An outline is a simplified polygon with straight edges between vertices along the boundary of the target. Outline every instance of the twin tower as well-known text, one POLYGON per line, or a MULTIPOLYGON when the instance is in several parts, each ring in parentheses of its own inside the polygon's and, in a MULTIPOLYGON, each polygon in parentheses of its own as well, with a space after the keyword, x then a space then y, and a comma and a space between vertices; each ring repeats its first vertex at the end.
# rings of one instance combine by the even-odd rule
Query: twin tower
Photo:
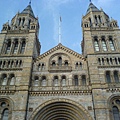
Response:
POLYGON ((52 48, 48 51, 40 55, 40 49, 41 47, 38 36, 39 30, 39 23, 38 18, 35 17, 32 8, 30 4, 21 12, 16 14, 12 19, 10 24, 8 23, 4 24, 2 30, 0 34, 0 120, 120 120, 120 30, 116 20, 110 18, 102 9, 98 9, 91 1, 86 13, 82 18, 82 29, 83 33, 82 44, 82 55, 60 44, 52 48))

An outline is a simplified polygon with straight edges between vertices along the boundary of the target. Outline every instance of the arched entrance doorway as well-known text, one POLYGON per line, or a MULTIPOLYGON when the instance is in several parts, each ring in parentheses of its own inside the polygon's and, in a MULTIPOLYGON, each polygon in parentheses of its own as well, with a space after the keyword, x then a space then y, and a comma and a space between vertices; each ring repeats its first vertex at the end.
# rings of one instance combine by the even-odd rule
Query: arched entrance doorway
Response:
POLYGON ((71 102, 59 101, 57 101, 47 104, 38 111, 38 108, 36 109, 37 111, 33 113, 34 115, 33 119, 31 115, 31 117, 30 120, 92 120, 92 119, 88 113, 85 109, 81 109, 80 107, 76 105, 71 103, 71 102))

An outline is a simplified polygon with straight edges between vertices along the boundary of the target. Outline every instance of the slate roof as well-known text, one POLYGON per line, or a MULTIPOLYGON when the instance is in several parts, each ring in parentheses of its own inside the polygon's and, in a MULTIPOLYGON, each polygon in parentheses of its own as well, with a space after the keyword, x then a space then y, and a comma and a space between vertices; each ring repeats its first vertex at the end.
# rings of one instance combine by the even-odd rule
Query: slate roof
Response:
POLYGON ((31 6, 30 4, 20 13, 23 14, 29 14, 34 17, 35 17, 31 6))
POLYGON ((94 12, 99 12, 100 10, 92 3, 90 3, 86 13, 87 15, 90 11, 90 10, 94 12))

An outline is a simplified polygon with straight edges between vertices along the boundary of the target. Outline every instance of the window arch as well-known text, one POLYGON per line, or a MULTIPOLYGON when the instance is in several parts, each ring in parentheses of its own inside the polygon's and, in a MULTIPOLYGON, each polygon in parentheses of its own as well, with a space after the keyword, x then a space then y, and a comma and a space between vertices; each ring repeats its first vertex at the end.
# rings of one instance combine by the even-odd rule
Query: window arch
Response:
POLYGON ((82 85, 86 85, 86 76, 84 75, 82 75, 82 85))
POLYGON ((108 66, 110 63, 109 62, 109 58, 106 59, 107 61, 108 66))
POLYGON ((95 51, 99 51, 100 49, 99 50, 98 38, 96 37, 94 37, 94 45, 95 51))
POLYGON ((20 26, 21 20, 21 18, 19 18, 18 26, 20 26))
POLYGON ((16 54, 17 53, 18 45, 18 41, 16 41, 14 47, 13 53, 16 54))
POLYGON ((41 64, 39 63, 38 67, 38 71, 41 71, 41 64))
POLYGON ((21 47, 20 53, 23 54, 25 50, 26 43, 27 42, 23 41, 21 47))
POLYGON ((58 76, 54 76, 53 85, 54 86, 58 86, 58 76))
POLYGON ((98 23, 96 14, 95 16, 95 23, 97 24, 98 23))
POLYGON ((9 99, 1 98, 0 101, 0 112, 1 110, 0 115, 0 119, 3 120, 10 120, 10 119, 12 116, 12 112, 11 103, 12 101, 7 100, 9 99))
POLYGON ((41 70, 44 70, 45 69, 45 65, 46 64, 42 63, 41 68, 41 70))
POLYGON ((82 63, 80 61, 80 70, 82 70, 82 63))
POLYGON ((20 60, 19 63, 19 67, 22 67, 22 60, 20 60))
POLYGON ((66 76, 62 76, 61 85, 62 86, 66 86, 66 76))
POLYGON ((68 62, 67 59, 64 63, 65 66, 68 66, 68 62))
POLYGON ((75 65, 75 68, 78 69, 78 61, 75 65))
POLYGON ((103 51, 107 51, 107 47, 106 42, 104 37, 102 37, 102 45, 103 51))
POLYGON ((104 58, 102 58, 102 64, 105 65, 104 58))
POLYGON ((2 76, 2 85, 7 85, 7 76, 8 75, 4 74, 2 76))
POLYGON ((111 57, 110 60, 111 66, 113 63, 113 59, 111 57))
POLYGON ((115 58, 115 63, 117 66, 118 63, 117 58, 115 58))
POLYGON ((31 20, 31 18, 28 23, 28 28, 30 28, 31 20))
POLYGON ((7 108, 3 110, 2 116, 2 120, 8 120, 9 116, 9 109, 7 108))
POLYGON ((38 76, 35 76, 34 79, 34 86, 39 86, 39 80, 38 76))
POLYGON ((11 43, 10 39, 7 44, 6 52, 4 53, 9 54, 10 53, 11 43))
POLYGON ((15 78, 14 74, 11 74, 10 77, 9 85, 14 85, 15 83, 15 78))
POLYGON ((107 83, 111 83, 111 80, 110 71, 107 71, 106 74, 106 81, 107 83))
POLYGON ((112 108, 114 120, 120 120, 120 118, 119 111, 117 106, 113 106, 113 108, 112 108))
POLYGON ((118 107, 117 106, 113 106, 112 109, 114 120, 120 120, 120 116, 118 107))
POLYGON ((114 43, 112 37, 109 37, 109 42, 110 48, 113 52, 115 50, 114 43))
POLYGON ((100 23, 102 23, 101 16, 100 15, 98 16, 100 23))
POLYGON ((52 61, 52 66, 56 66, 56 62, 54 61, 52 61))
POLYGON ((91 28, 92 24, 91 17, 90 19, 89 17, 90 26, 91 28))
POLYGON ((25 18, 23 18, 22 26, 24 26, 25 20, 25 18))
POLYGON ((8 68, 10 68, 10 64, 11 64, 9 60, 8 62, 8 68))
POLYGON ((58 65, 61 66, 62 66, 62 57, 58 57, 58 65))
POLYGON ((75 75, 74 78, 73 84, 74 86, 78 86, 79 84, 78 79, 78 75, 75 75))
POLYGON ((46 86, 47 82, 46 81, 46 76, 42 76, 41 82, 41 86, 46 86))
POLYGON ((114 79, 117 84, 119 81, 118 71, 114 71, 114 79))
POLYGON ((98 60, 99 65, 101 65, 101 59, 99 57, 98 60))

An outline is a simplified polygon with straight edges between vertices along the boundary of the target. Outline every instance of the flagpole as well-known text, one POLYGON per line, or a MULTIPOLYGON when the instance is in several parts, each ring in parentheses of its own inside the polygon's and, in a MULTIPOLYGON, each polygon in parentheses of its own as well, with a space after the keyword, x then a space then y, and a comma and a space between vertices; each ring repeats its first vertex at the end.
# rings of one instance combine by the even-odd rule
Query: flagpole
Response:
POLYGON ((61 43, 61 24, 62 20, 60 15, 59 22, 59 43, 61 43))

